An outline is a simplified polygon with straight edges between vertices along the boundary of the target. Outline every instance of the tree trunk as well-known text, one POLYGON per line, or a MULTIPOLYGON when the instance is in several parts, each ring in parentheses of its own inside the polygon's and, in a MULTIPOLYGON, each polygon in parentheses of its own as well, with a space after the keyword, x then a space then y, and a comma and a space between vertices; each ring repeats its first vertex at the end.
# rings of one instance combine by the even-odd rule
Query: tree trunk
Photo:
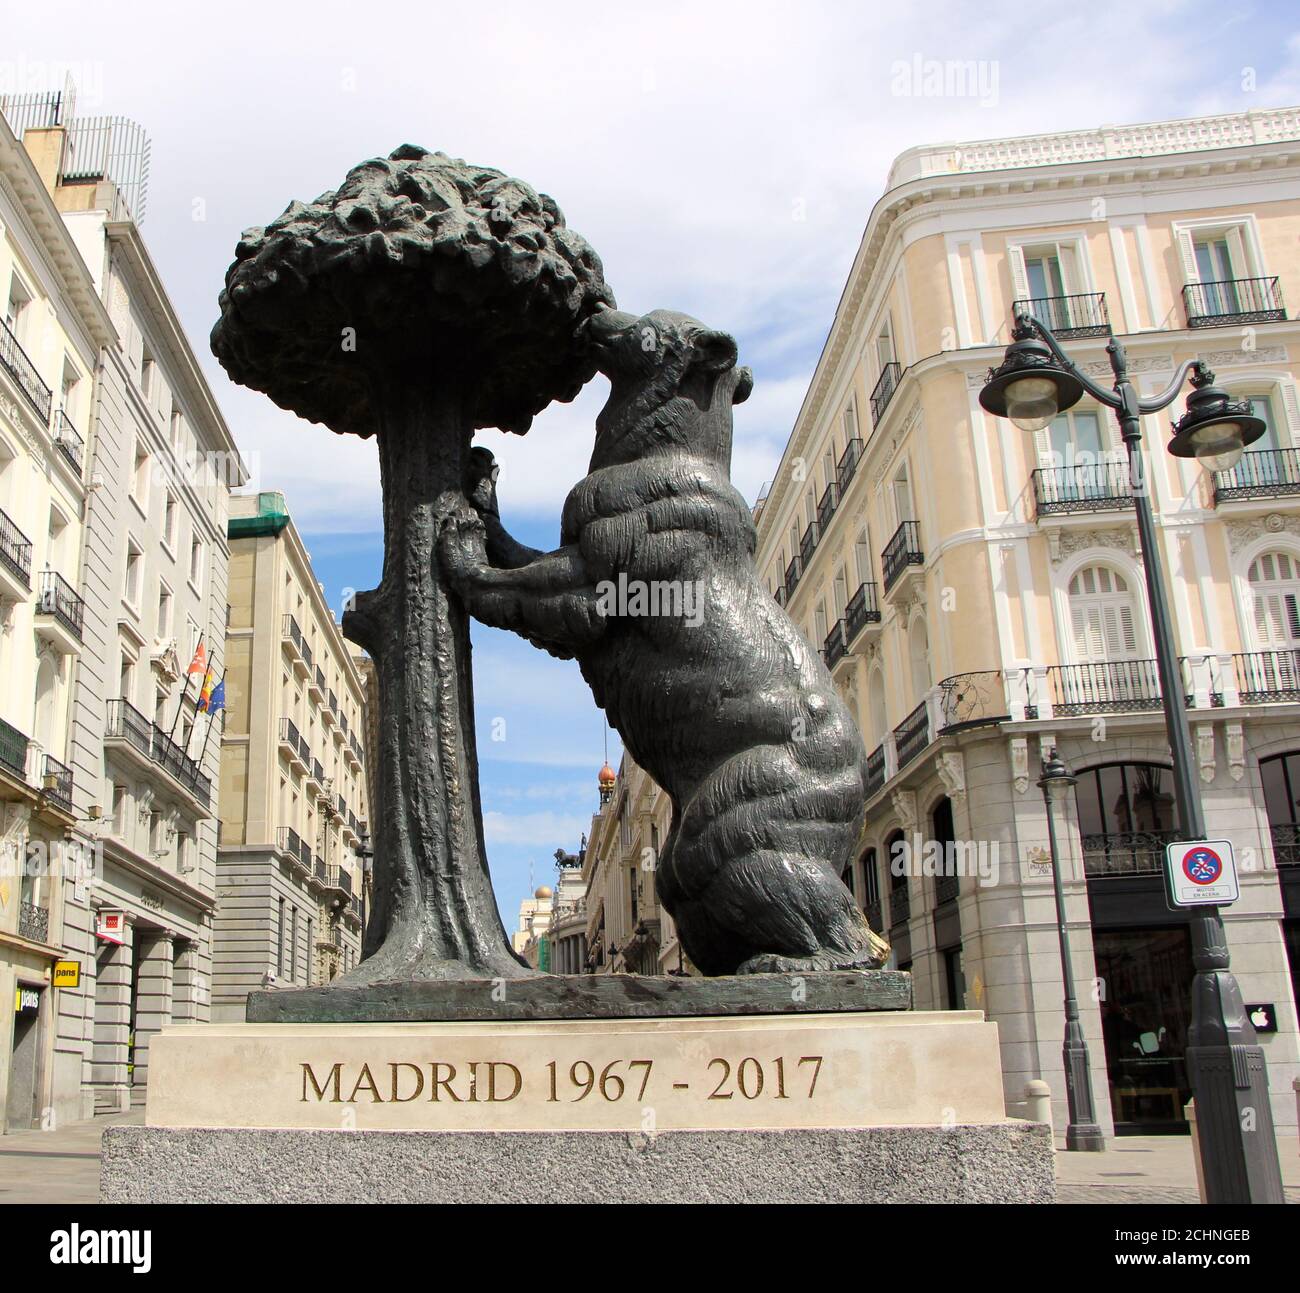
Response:
POLYGON ((422 979, 516 977, 532 973, 511 951, 493 896, 483 838, 475 737, 468 615, 441 575, 436 548, 442 519, 465 502, 462 483, 472 428, 453 389, 412 382, 409 369, 377 389, 381 421, 376 434, 381 465, 385 550, 383 576, 378 589, 357 595, 342 624, 345 635, 366 649, 376 662, 379 698, 376 801, 370 808, 374 861, 374 899, 359 967, 347 976, 348 983, 422 979))

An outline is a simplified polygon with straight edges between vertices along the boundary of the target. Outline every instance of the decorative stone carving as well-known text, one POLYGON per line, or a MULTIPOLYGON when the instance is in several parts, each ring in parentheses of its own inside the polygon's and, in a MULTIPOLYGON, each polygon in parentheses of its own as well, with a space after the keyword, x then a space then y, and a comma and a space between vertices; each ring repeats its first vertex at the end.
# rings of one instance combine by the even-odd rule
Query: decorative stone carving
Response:
POLYGON ((155 639, 150 654, 150 664, 161 682, 170 688, 181 676, 181 666, 176 649, 177 645, 174 638, 155 639))
POLYGON ((1017 793, 1022 794, 1026 793, 1030 784, 1029 769, 1029 756, 1028 739, 1024 737, 1014 737, 1010 743, 1010 753, 1013 781, 1017 793))
POLYGON ((1233 781, 1240 781, 1245 774, 1244 728, 1240 722, 1225 723, 1225 742, 1229 775, 1233 781))
POLYGON ((955 800, 964 799, 966 792, 964 773, 964 758, 959 750, 947 750, 939 755, 936 766, 937 773, 949 798, 955 800))
POLYGON ((1217 769, 1213 723, 1196 724, 1196 744, 1198 765, 1202 781, 1208 784, 1213 782, 1217 769))
POLYGON ((899 788, 894 790, 891 795, 891 800, 893 808, 904 834, 910 836, 915 832, 918 824, 917 796, 914 791, 899 788))
POLYGON ((1283 347, 1269 346, 1249 350, 1239 347, 1201 353, 1196 357, 1212 369, 1216 369, 1255 364, 1287 364, 1287 352, 1283 347))
POLYGON ((1240 519, 1228 519, 1225 524, 1230 547, 1233 552, 1240 551, 1265 535, 1286 533, 1292 535, 1300 535, 1300 517, 1293 514, 1271 513, 1262 518, 1240 519))
POLYGON ((1137 529, 1134 525, 1102 529, 1071 529, 1056 527, 1048 530, 1049 554, 1054 565, 1058 565, 1078 552, 1097 547, 1108 548, 1119 551, 1140 563, 1142 557, 1137 529))
MULTIPOLYGON (((1153 355, 1147 357, 1129 358, 1128 369, 1130 375, 1141 373, 1171 371, 1174 367, 1172 355, 1153 355)), ((1114 376, 1108 360, 1103 360, 1077 364, 1078 368, 1089 377, 1103 380, 1108 387, 1113 380, 1114 376)), ((987 381, 987 371, 966 374, 966 383, 969 390, 981 390, 987 381)))

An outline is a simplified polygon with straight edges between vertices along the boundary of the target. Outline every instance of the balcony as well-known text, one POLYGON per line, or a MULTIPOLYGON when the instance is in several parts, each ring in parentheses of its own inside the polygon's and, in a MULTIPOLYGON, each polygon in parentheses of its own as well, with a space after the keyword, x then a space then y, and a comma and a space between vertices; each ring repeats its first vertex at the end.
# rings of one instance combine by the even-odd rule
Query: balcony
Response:
POLYGON ((939 907, 956 901, 959 895, 959 876, 955 874, 941 874, 936 877, 935 886, 935 906, 939 907))
POLYGON ((199 764, 154 723, 149 720, 123 697, 108 701, 105 734, 105 746, 129 751, 143 770, 150 774, 156 784, 167 789, 178 787, 191 797, 195 815, 207 816, 210 810, 212 789, 210 779, 200 771, 199 764))
POLYGON ((28 758, 29 738, 19 730, 0 719, 0 768, 19 780, 25 782, 28 758))
POLYGON ((878 603, 876 583, 872 582, 865 582, 860 584, 846 606, 844 620, 847 647, 851 648, 860 633, 870 624, 879 625, 881 621, 881 614, 878 603))
POLYGON ((308 760, 308 766, 306 774, 306 780, 317 787, 318 793, 323 793, 325 776, 323 767, 318 759, 313 757, 308 760))
POLYGON ((879 427, 881 420, 901 381, 902 369, 898 362, 890 361, 884 365, 870 397, 870 404, 873 429, 879 427))
POLYGON ((329 867, 324 859, 318 854, 314 856, 313 865, 313 874, 316 880, 323 884, 327 884, 329 879, 329 867))
POLYGON ((281 751, 290 761, 298 766, 301 772, 306 773, 310 771, 312 761, 309 748, 296 725, 290 718, 282 717, 279 726, 279 740, 281 751))
POLYGON ((788 599, 784 583, 780 583, 776 588, 773 596, 778 605, 785 609, 788 599))
POLYGON ((863 453, 863 441, 857 436, 849 439, 837 463, 836 478, 839 500, 843 499, 856 471, 858 463, 863 453))
POLYGON ((929 743, 929 720, 927 704, 923 701, 893 731, 898 769, 902 769, 924 750, 929 743))
POLYGON ((326 702, 321 707, 320 715, 323 727, 331 727, 337 723, 337 700, 336 695, 332 690, 326 692, 326 702))
POLYGON ((1060 340, 1109 336, 1112 330, 1109 322, 1104 293, 1096 293, 1020 299, 1013 302, 1013 316, 1028 312, 1046 325, 1060 340))
POLYGON ((1163 709, 1156 662, 1152 658, 1048 667, 1047 671, 1054 713, 1059 716, 1157 711, 1163 709))
POLYGON ((1240 704, 1245 705, 1273 702, 1300 702, 1300 649, 1286 648, 1235 654, 1233 659, 1240 704))
POLYGON ((884 579, 884 590, 887 595, 911 566, 919 567, 925 562, 919 535, 919 524, 914 520, 907 520, 899 526, 882 553, 882 564, 884 579))
POLYGON ((787 603, 792 598, 802 573, 803 568, 800 556, 795 553, 785 571, 784 584, 787 603))
POLYGON ((828 669, 833 670, 837 663, 844 658, 847 652, 845 625, 845 620, 839 619, 825 638, 822 651, 824 661, 828 669))
POLYGON ((68 813, 72 811, 73 782, 71 769, 48 754, 43 759, 42 790, 45 798, 59 808, 68 813))
POLYGON ((939 683, 942 724, 941 731, 947 733, 994 725, 1010 720, 1004 676, 1000 670, 965 673, 948 677, 939 683))
POLYGON ((1107 461, 1098 463, 1035 469, 1032 474, 1036 516, 1072 515, 1129 509, 1134 506, 1131 475, 1127 462, 1107 461))
POLYGON ((19 601, 25 600, 31 590, 31 574, 32 544, 6 513, 0 510, 0 599, 19 601))
POLYGON ((352 879, 350 873, 342 867, 336 864, 329 867, 326 882, 327 888, 337 890, 350 899, 352 895, 352 879))
POLYGON ((355 734, 349 735, 349 743, 348 750, 358 769, 363 765, 363 752, 361 744, 355 734))
POLYGON ((1187 284, 1182 288, 1188 327, 1197 328, 1279 321, 1285 321, 1286 315, 1277 277, 1256 277, 1187 284))
POLYGON ((292 614, 285 614, 282 623, 282 646, 293 664, 296 671, 306 678, 310 669, 310 653, 297 621, 292 614))
POLYGON ((65 412, 61 409, 55 412, 54 425, 54 444, 80 479, 82 474, 84 458, 84 440, 68 418, 65 412))
POLYGON ((803 569, 807 570, 813 554, 820 540, 820 534, 817 522, 812 520, 803 531, 800 542, 799 555, 803 569))
POLYGON ((56 572, 47 570, 41 573, 39 597, 36 606, 36 631, 63 655, 77 654, 83 640, 84 602, 67 582, 56 572))
POLYGON ((1119 832, 1080 835, 1086 877, 1109 877, 1157 875, 1164 871, 1166 845, 1179 839, 1178 831, 1119 832))
POLYGON ((22 900, 19 905, 19 918, 18 933, 20 937, 39 943, 48 943, 49 929, 49 913, 47 909, 22 900))
POLYGON ((838 505, 838 491, 837 482, 832 480, 827 485, 818 502, 816 511, 817 521, 820 533, 824 534, 827 526, 832 518, 838 505))
POLYGON ((52 391, 41 379, 37 370, 14 334, 5 323, 0 322, 0 365, 8 372, 24 398, 45 425, 49 426, 52 404, 52 391))
POLYGON ((1300 494, 1300 450, 1289 448, 1248 451, 1244 453, 1236 466, 1230 470, 1213 474, 1215 506, 1225 502, 1258 499, 1269 499, 1300 494))
POLYGON ((1271 826, 1270 831, 1276 867, 1300 866, 1300 827, 1295 823, 1285 823, 1271 826))
POLYGON ((277 846, 281 852, 286 853, 292 862, 308 873, 313 872, 313 854, 308 842, 302 839, 294 829, 289 827, 280 827, 277 833, 277 846))
POLYGON ((308 695, 319 705, 324 705, 328 690, 325 683, 325 674, 319 665, 315 665, 313 671, 308 679, 308 695))
POLYGON ((867 797, 872 796, 883 787, 887 778, 887 770, 885 749, 882 744, 868 755, 866 765, 865 792, 867 797))

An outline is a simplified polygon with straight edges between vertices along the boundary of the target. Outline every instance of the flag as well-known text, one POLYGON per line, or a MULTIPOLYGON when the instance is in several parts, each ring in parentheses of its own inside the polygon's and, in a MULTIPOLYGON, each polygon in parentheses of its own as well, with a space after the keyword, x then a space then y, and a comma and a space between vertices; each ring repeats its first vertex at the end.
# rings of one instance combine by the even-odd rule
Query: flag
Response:
POLYGON ((192 660, 186 672, 187 678, 197 673, 202 673, 206 665, 207 659, 206 651, 201 640, 198 644, 192 660))
POLYGON ((206 711, 210 716, 214 716, 225 708, 225 687, 223 678, 213 689, 207 702, 206 711))
POLYGON ((203 681, 196 708, 198 712, 207 712, 216 680, 214 669, 209 666, 203 681))

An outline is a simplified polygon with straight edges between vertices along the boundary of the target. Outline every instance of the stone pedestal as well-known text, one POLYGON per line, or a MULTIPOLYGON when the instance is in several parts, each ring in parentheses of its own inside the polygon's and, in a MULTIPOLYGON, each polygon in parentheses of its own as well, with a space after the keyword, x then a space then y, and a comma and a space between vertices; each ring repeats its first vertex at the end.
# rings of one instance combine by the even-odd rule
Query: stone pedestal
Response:
POLYGON ((637 1201, 1050 1201, 1054 1192, 1050 1129, 1005 1118, 996 1027, 974 1011, 921 1013, 888 1011, 714 1017, 311 1024, 218 1024, 171 1027, 153 1039, 146 1127, 109 1128, 104 1139, 102 1197, 111 1201, 570 1201, 576 1198, 637 1201))

